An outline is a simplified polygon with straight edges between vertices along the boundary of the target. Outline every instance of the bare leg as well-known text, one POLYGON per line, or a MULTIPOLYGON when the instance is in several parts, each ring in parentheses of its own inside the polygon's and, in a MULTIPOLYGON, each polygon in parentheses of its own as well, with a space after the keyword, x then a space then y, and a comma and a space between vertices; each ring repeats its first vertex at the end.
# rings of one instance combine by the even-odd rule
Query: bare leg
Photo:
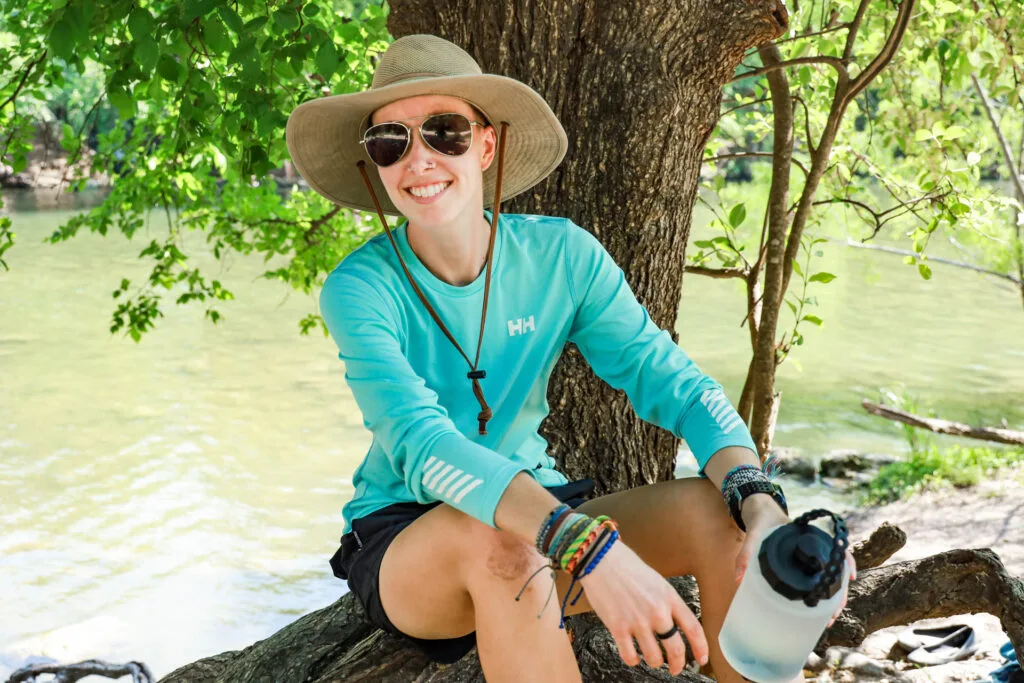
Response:
POLYGON ((550 605, 537 620, 551 587, 550 579, 542 575, 533 580, 518 602, 513 599, 532 572, 545 561, 533 547, 508 532, 498 531, 444 504, 424 514, 400 534, 384 554, 380 571, 381 600, 388 617, 403 633, 422 638, 453 638, 476 630, 481 665, 488 683, 532 681, 558 683, 582 680, 566 631, 558 629, 558 609, 550 605))
MULTIPOLYGON (((403 632, 422 638, 454 638, 476 630, 481 663, 486 679, 491 683, 506 681, 580 681, 580 674, 566 632, 558 628, 560 603, 571 579, 563 572, 558 572, 558 589, 538 621, 551 584, 544 572, 532 581, 518 603, 513 598, 532 572, 547 562, 532 547, 511 534, 495 530, 444 504, 421 516, 398 536, 384 555, 380 572, 381 603, 392 622, 403 632)), ((593 516, 605 513, 617 521, 623 541, 662 576, 695 575, 701 590, 702 623, 710 648, 710 663, 719 682, 740 683, 744 680, 724 661, 716 639, 737 584, 733 581, 735 560, 743 537, 730 518, 719 491, 707 480, 684 478, 591 499, 579 510, 593 516)), ((567 615, 591 610, 585 593, 567 615)))

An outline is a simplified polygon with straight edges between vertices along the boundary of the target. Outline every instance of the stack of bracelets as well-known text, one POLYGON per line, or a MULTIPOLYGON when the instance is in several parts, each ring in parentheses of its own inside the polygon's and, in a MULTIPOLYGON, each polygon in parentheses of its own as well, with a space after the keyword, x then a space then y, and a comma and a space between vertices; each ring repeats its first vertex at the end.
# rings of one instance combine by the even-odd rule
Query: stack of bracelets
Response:
MULTIPOLYGON (((577 581, 591 573, 619 537, 616 522, 604 515, 593 518, 581 513, 574 512, 568 505, 561 504, 548 514, 538 533, 535 544, 540 553, 550 559, 551 563, 541 568, 531 576, 516 597, 517 602, 530 581, 543 569, 550 568, 553 582, 555 577, 553 569, 561 569, 572 575, 572 581, 563 601, 559 626, 563 629, 566 605, 575 605, 583 591, 582 586, 572 602, 568 602, 577 581)), ((546 601, 538 617, 542 615, 547 603, 546 601)))
POLYGON ((777 457, 768 457, 761 468, 753 465, 744 464, 733 468, 728 472, 723 480, 721 490, 729 509, 730 514, 739 528, 745 532, 746 528, 741 515, 742 502, 751 495, 758 493, 764 493, 769 494, 788 516, 788 506, 781 487, 771 481, 780 472, 777 457))
MULTIPOLYGON (((577 581, 591 573, 619 537, 616 522, 604 515, 593 518, 574 511, 567 504, 560 504, 549 513, 542 524, 535 541, 535 546, 539 552, 550 560, 550 564, 540 567, 526 582, 515 598, 517 602, 535 576, 545 569, 551 569, 552 589, 537 618, 541 618, 554 590, 555 569, 564 570, 573 577, 562 604, 559 627, 564 628, 565 609, 569 605, 575 605, 583 591, 582 586, 573 599, 569 600, 577 581)), ((734 520, 741 530, 746 531, 741 515, 741 506, 744 499, 756 493, 768 493, 788 516, 788 507, 781 488, 772 482, 778 471, 778 460, 773 457, 766 460, 763 466, 741 465, 729 470, 722 484, 722 492, 734 520)))

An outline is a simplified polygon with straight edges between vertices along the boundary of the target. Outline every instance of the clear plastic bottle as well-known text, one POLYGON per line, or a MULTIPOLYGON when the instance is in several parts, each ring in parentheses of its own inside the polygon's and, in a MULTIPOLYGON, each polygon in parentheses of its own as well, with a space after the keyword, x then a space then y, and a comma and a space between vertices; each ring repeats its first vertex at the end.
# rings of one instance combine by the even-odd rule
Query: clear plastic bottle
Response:
POLYGON ((745 574, 728 611, 719 636, 719 645, 726 659, 739 674, 756 683, 789 683, 800 678, 803 665, 838 608, 847 587, 848 573, 843 559, 838 568, 840 575, 827 586, 818 585, 836 574, 826 572, 831 557, 843 556, 846 548, 846 529, 841 519, 824 510, 815 510, 792 523, 770 528, 766 533, 745 574), (835 539, 821 529, 800 520, 830 514, 837 523, 835 539))

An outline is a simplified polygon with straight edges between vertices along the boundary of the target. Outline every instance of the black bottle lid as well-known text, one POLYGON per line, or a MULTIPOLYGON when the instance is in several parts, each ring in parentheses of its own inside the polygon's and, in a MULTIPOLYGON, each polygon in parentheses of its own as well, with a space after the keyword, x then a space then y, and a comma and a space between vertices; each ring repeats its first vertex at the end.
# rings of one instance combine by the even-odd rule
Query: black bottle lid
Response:
POLYGON ((802 525, 794 522, 782 526, 773 531, 762 543, 758 558, 762 574, 770 586, 778 593, 792 600, 802 600, 808 603, 832 597, 842 586, 842 572, 822 594, 819 590, 817 597, 812 597, 823 578, 832 553, 835 539, 822 529, 809 524, 802 525))

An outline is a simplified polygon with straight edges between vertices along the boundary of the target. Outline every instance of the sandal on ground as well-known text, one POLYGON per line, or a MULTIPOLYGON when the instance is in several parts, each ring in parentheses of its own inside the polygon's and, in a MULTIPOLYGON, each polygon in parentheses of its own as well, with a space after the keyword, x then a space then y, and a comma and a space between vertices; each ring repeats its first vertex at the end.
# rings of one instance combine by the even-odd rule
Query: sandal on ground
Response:
POLYGON ((944 639, 936 643, 920 647, 912 651, 907 658, 910 662, 926 666, 943 664, 966 659, 977 651, 978 646, 973 628, 966 626, 956 631, 944 639))
POLYGON ((963 628, 970 628, 969 624, 963 623, 952 622, 944 624, 940 624, 936 626, 909 628, 899 634, 897 643, 909 652, 929 645, 933 645, 943 640, 963 628))

